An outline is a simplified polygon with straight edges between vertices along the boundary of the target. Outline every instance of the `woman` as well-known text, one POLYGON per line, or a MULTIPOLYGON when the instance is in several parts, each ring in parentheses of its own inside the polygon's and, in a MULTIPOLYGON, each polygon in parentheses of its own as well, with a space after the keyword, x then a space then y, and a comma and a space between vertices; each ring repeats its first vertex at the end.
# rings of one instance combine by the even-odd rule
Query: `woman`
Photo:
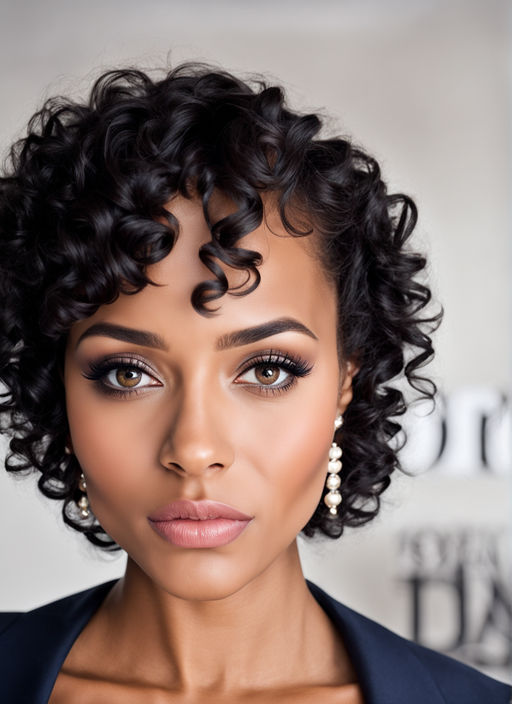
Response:
POLYGON ((404 195, 387 195, 376 161, 344 139, 320 139, 318 116, 297 114, 285 106, 280 88, 253 85, 203 65, 183 65, 157 81, 138 71, 111 71, 98 80, 87 103, 53 100, 31 120, 28 137, 13 147, 10 170, 1 181, 2 342, 3 426, 12 435, 7 470, 35 469, 44 495, 63 501, 63 519, 102 549, 124 548, 129 556, 125 577, 24 614, 4 614, 0 642, 2 699, 11 702, 309 702, 366 703, 507 702, 510 688, 445 657, 410 643, 343 606, 303 578, 296 545, 297 534, 339 537, 344 528, 371 520, 396 466, 397 417, 405 411, 404 394, 391 383, 402 375, 420 395, 433 398, 434 388, 419 370, 433 356, 429 334, 440 318, 425 312, 431 292, 416 279, 426 261, 405 248, 417 218, 414 203, 404 195))

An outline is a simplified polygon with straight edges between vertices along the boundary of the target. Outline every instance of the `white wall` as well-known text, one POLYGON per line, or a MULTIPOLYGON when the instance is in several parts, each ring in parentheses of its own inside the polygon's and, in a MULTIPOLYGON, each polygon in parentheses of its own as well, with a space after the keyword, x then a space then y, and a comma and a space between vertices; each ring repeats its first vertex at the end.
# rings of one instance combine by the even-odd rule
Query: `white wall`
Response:
MULTIPOLYGON (((438 356, 434 368, 440 388, 451 398, 467 393, 475 402, 499 390, 510 395, 511 350, 510 145, 509 76, 511 23, 507 0, 319 0, 315 3, 261 0, 257 3, 145 0, 91 0, 83 4, 57 0, 4 1, 0 8, 0 60, 1 72, 0 151, 22 132, 27 119, 47 94, 84 92, 100 69, 114 65, 160 66, 186 59, 205 59, 237 72, 262 72, 287 85, 292 105, 322 110, 332 116, 331 129, 351 135, 379 158, 391 183, 415 197, 422 214, 416 242, 431 253, 434 291, 446 308, 445 323, 437 338, 438 356)), ((502 416, 498 471, 483 471, 476 455, 457 459, 474 435, 471 423, 459 423, 460 413, 455 413, 450 426, 459 439, 447 465, 413 480, 401 476, 387 498, 382 516, 371 526, 348 534, 339 544, 303 548, 305 572, 335 596, 410 636, 409 594, 400 560, 400 531, 435 525, 451 530, 478 526, 485 531, 510 526, 509 436, 502 416)), ((79 536, 61 527, 56 508, 36 496, 31 478, 18 482, 0 475, 1 556, 0 608, 21 610, 122 573, 123 559, 113 561, 83 544, 79 536)), ((424 421, 417 420, 420 450, 432 437, 424 421)), ((444 613, 443 597, 439 597, 431 612, 444 613)), ((444 636, 433 618, 432 639, 444 636)))

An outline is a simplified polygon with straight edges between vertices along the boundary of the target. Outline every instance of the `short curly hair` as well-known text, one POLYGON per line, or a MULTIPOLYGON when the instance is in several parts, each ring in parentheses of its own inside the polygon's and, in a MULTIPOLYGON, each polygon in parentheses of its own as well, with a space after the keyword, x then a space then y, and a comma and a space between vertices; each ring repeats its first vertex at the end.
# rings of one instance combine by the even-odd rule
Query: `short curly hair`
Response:
POLYGON ((68 435, 62 368, 66 338, 71 325, 124 293, 135 293, 151 283, 145 269, 171 252, 179 225, 164 207, 175 194, 200 197, 212 239, 200 248, 199 257, 215 277, 195 287, 190 301, 201 315, 215 314, 208 304, 226 294, 245 295, 258 286, 260 254, 237 246, 238 241, 261 224, 264 214, 262 195, 272 194, 287 232, 297 237, 317 232, 320 262, 338 292, 338 342, 342 359, 357 359, 359 370, 353 381, 353 397, 336 438, 343 444, 342 507, 334 518, 321 501, 303 531, 307 537, 319 532, 338 538, 345 527, 363 524, 376 515, 392 472, 400 466, 397 454, 401 428, 398 418, 407 408, 403 392, 389 383, 403 375, 420 398, 434 399, 435 385, 418 371, 434 355, 430 335, 439 322, 441 313, 426 314, 432 293, 418 277, 427 264, 424 257, 405 248, 418 217, 413 200, 402 194, 388 195, 376 161, 346 138, 319 138, 322 121, 317 114, 301 114, 286 107, 283 90, 259 77, 246 81, 204 64, 186 63, 157 79, 138 69, 109 70, 96 81, 86 102, 53 97, 30 119, 27 136, 13 145, 0 181, 0 284, 1 298, 0 365, 2 430, 10 436, 5 468, 12 472, 39 471, 38 486, 45 496, 63 501, 62 511, 65 522, 85 534, 92 543, 111 550, 117 547, 97 522, 81 521, 76 511, 80 468, 75 457, 64 452, 68 435), (214 189, 224 193, 236 204, 236 211, 217 222, 210 221, 208 203, 214 189), (226 275, 216 260, 245 271, 253 282, 242 290, 229 290, 226 275))

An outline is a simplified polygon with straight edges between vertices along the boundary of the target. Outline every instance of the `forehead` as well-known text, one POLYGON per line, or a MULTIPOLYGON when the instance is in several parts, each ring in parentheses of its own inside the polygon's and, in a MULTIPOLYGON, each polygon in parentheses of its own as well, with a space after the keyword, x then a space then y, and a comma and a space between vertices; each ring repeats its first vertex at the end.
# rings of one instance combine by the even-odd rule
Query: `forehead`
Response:
MULTIPOLYGON (((75 325, 75 333, 80 334, 83 328, 96 321, 110 321, 147 329, 156 329, 165 339, 167 330, 172 338, 178 330, 186 331, 192 341, 195 331, 205 343, 204 335, 211 331, 213 335, 231 328, 240 328, 284 316, 295 317, 319 334, 335 333, 336 306, 334 289, 325 276, 314 249, 314 234, 303 237, 288 235, 276 212, 270 206, 266 207, 264 222, 255 230, 238 241, 237 246, 257 251, 262 255, 262 264, 258 267, 261 277, 258 287, 247 295, 238 296, 226 295, 208 304, 208 308, 219 308, 215 316, 207 317, 195 311, 191 303, 191 294, 198 284, 214 278, 213 273, 199 260, 198 251, 202 244, 211 241, 211 235, 203 214, 200 200, 178 197, 167 206, 179 222, 179 235, 170 255, 148 268, 149 277, 160 286, 146 286, 140 293, 133 295, 122 295, 112 304, 100 307, 92 317, 75 325)), ((247 281, 247 272, 230 267, 219 261, 227 277, 230 289, 247 281)), ((229 212, 229 203, 219 197, 213 205, 212 220, 215 221, 229 212)))

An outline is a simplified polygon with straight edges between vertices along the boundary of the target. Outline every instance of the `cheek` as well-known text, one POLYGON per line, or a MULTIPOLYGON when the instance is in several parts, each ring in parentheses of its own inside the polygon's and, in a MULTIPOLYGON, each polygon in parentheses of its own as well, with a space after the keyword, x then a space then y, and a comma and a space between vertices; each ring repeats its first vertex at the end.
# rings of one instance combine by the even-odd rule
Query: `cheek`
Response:
MULTIPOLYGON (((138 404, 121 401, 115 403, 104 400, 89 392, 83 393, 70 387, 68 395, 67 408, 68 418, 74 452, 87 478, 88 493, 93 511, 103 518, 105 513, 102 507, 114 508, 117 503, 121 509, 135 485, 139 496, 144 502, 144 491, 149 469, 153 466, 155 443, 152 438, 155 428, 150 415, 141 413, 138 404)), ((131 495, 130 502, 134 501, 131 495)), ((107 511, 107 516, 112 512, 107 511)))
POLYGON ((290 507, 294 507, 293 512, 303 518, 305 523, 311 516, 319 500, 326 477, 328 450, 332 441, 331 422, 331 413, 317 414, 314 420, 309 419, 295 436, 295 451, 290 453, 288 461, 288 470, 283 478, 282 494, 290 507))
POLYGON ((333 420, 335 413, 335 397, 332 403, 328 403, 324 398, 315 409, 310 407, 306 413, 304 404, 297 404, 290 408, 285 421, 281 418, 279 423, 266 423, 265 442, 253 447, 251 464, 258 469, 268 503, 265 514, 274 522, 278 520, 288 538, 293 539, 311 517, 320 499, 327 475, 328 453, 334 434, 333 420))

